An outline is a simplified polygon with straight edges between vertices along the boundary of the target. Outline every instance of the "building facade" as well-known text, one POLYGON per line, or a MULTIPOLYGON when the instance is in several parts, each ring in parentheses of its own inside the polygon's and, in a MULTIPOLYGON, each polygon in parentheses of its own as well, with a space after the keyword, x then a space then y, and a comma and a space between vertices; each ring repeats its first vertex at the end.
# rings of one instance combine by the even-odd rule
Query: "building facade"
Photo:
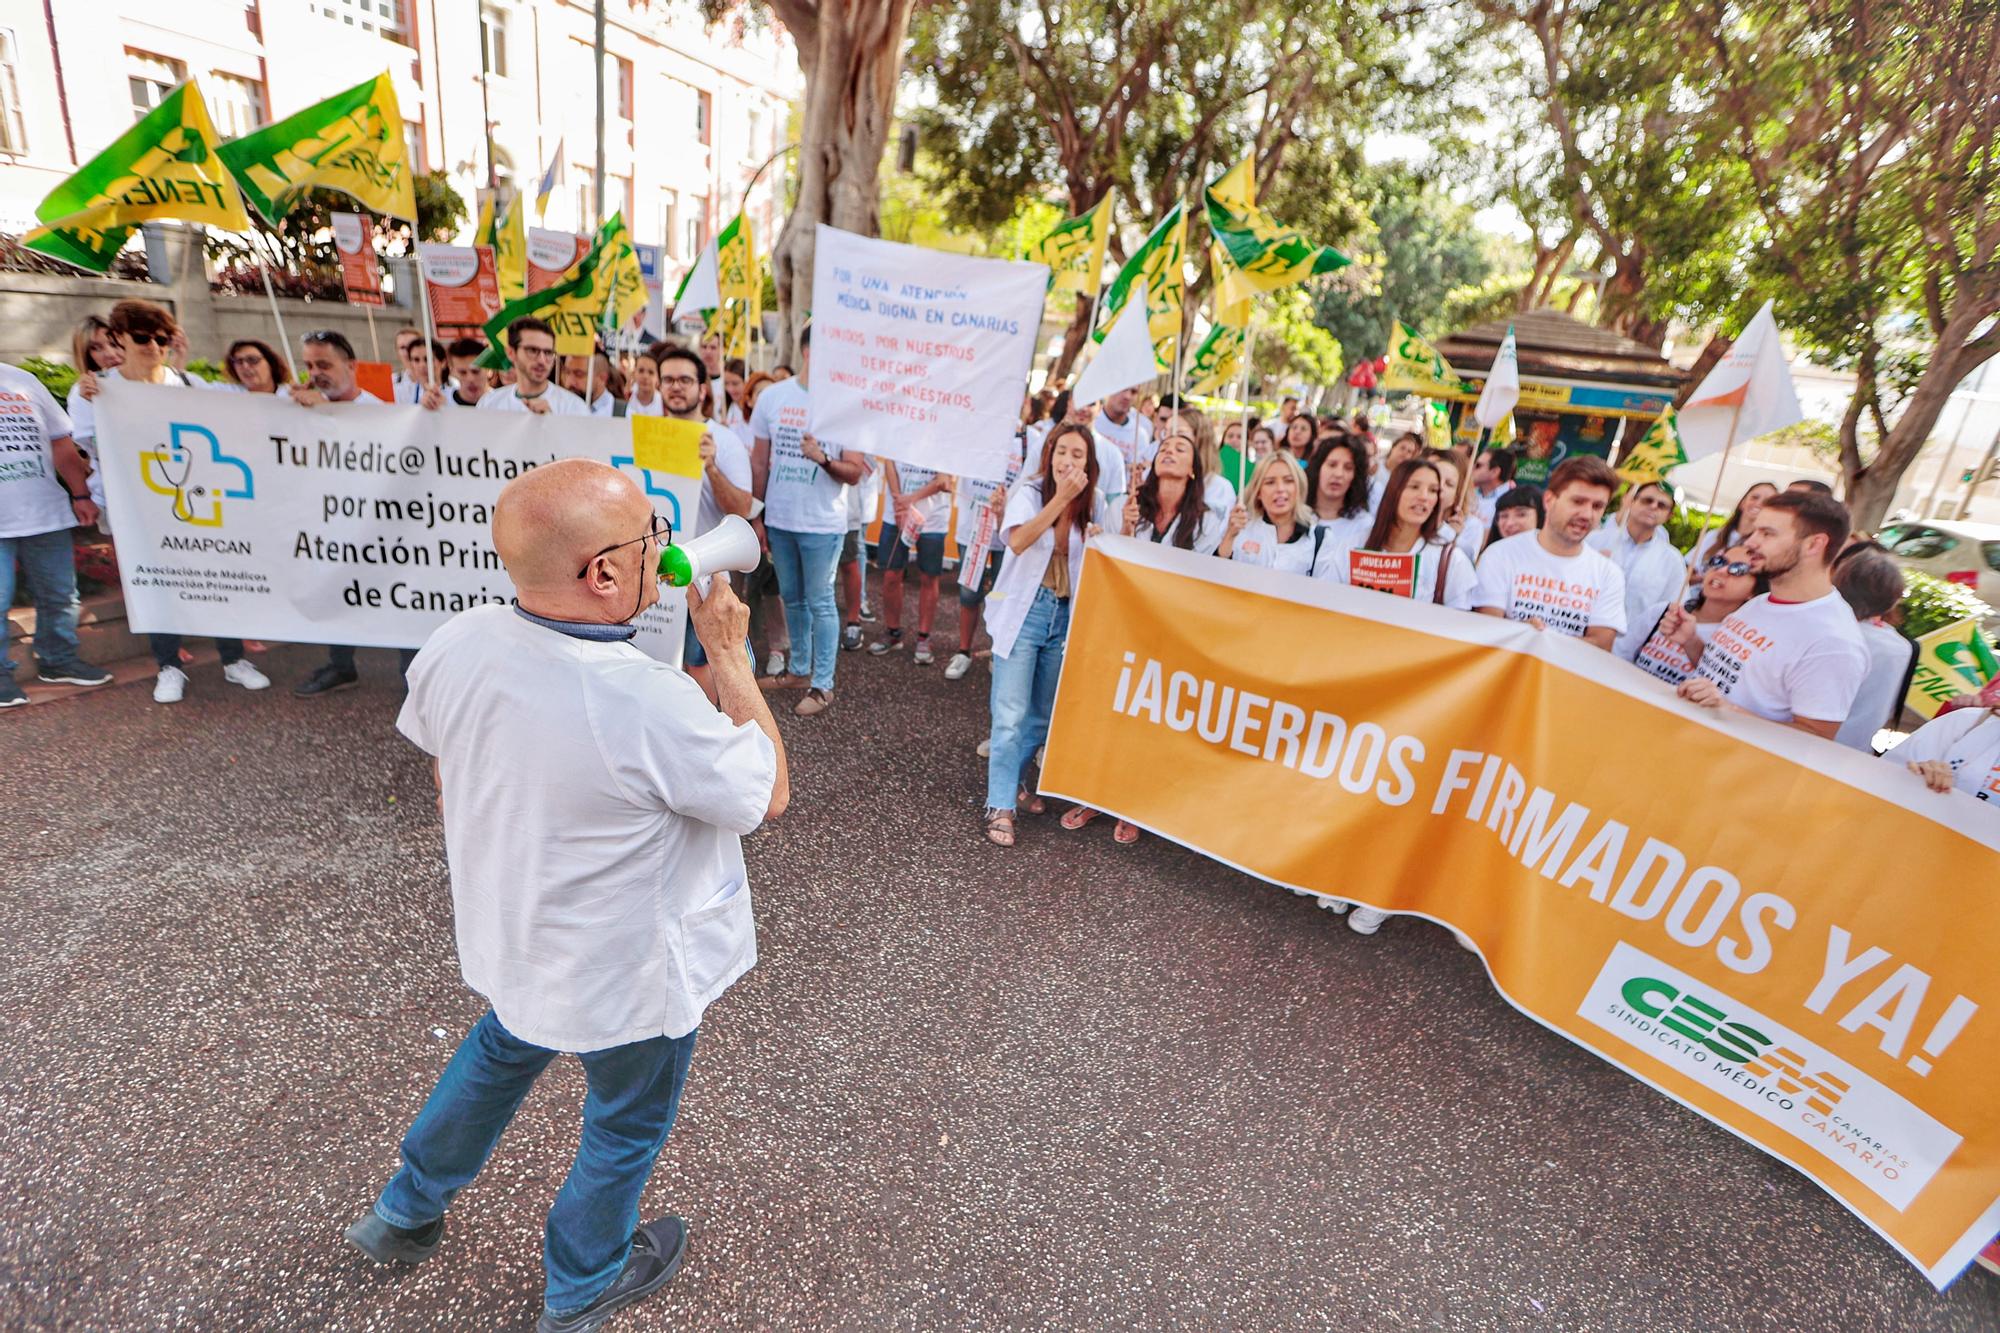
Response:
MULTIPOLYGON (((233 137, 387 70, 393 78, 418 170, 444 169, 473 212, 490 187, 527 195, 531 225, 586 232, 597 222, 594 5, 586 0, 6 0, 0 0, 0 231, 24 232, 45 194, 186 78, 197 77, 219 135, 233 137), (545 168, 559 162, 560 182, 541 218, 532 209, 545 168)), ((687 268, 709 235, 745 207, 764 249, 782 217, 789 121, 801 80, 792 44, 782 30, 740 14, 708 28, 686 0, 605 0, 604 215, 622 209, 635 240, 664 245, 670 275, 687 268)))

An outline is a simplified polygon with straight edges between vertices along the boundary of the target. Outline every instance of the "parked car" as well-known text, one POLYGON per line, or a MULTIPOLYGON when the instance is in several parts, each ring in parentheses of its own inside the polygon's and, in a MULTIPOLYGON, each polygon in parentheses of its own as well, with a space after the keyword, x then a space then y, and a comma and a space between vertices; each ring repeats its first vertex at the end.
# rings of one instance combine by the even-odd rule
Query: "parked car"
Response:
POLYGON ((2000 610, 2000 526, 1949 520, 1903 520, 1884 525, 1876 538, 1901 564, 1971 588, 1990 606, 2000 610))

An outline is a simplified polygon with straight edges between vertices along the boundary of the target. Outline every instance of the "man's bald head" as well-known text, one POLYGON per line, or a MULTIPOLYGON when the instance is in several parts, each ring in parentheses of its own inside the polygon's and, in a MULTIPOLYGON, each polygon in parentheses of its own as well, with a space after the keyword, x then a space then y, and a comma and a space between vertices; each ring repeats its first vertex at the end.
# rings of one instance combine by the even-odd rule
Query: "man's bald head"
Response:
POLYGON ((576 573, 604 548, 643 535, 652 516, 652 507, 639 487, 616 469, 591 459, 568 459, 536 467, 505 485, 498 499, 493 518, 493 541, 519 593, 569 598, 583 591, 576 573))

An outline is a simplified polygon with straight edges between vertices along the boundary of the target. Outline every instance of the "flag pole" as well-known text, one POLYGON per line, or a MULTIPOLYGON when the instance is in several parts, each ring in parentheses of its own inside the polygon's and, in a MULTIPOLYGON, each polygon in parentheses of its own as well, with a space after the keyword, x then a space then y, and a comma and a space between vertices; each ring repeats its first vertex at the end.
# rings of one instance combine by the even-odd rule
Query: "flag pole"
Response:
POLYGON ((1249 472, 1248 418, 1251 412, 1248 395, 1251 370, 1254 359, 1255 334, 1254 314, 1245 331, 1245 356, 1240 393, 1242 401, 1239 421, 1243 431, 1242 438, 1239 448, 1239 475, 1237 489, 1239 501, 1246 485, 1249 472))
POLYGON ((1742 403, 1740 397, 1733 409, 1724 449, 1721 454, 1714 486, 1704 516, 1712 519, 1721 492, 1723 479, 1730 453, 1735 443, 1742 403))
POLYGON ((285 361, 287 365, 292 364, 291 359, 295 352, 291 345, 287 329, 276 301, 273 287, 270 277, 270 265, 268 260, 260 257, 259 270, 260 276, 280 338, 281 346, 285 348, 285 361))
MULTIPOLYGON (((427 347, 437 342, 428 290, 428 284, 423 268, 420 243, 416 239, 416 225, 412 220, 412 252, 415 258, 415 274, 421 306, 427 347)), ((427 356, 428 370, 428 388, 436 388, 438 371, 436 356, 427 356)))

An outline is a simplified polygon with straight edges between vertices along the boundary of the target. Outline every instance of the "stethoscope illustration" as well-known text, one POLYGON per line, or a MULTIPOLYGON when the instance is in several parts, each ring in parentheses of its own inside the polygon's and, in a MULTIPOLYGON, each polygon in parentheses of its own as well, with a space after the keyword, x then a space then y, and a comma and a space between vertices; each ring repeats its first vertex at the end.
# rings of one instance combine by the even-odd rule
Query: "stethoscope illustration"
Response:
POLYGON ((162 494, 172 493, 173 501, 172 511, 177 520, 194 525, 213 525, 214 519, 204 521, 196 518, 189 502, 190 498, 204 496, 207 488, 201 486, 187 487, 194 461, 191 452, 172 445, 165 451, 150 451, 147 455, 149 466, 156 468, 165 485, 150 487, 162 494), (172 476, 167 469, 167 461, 176 456, 180 462, 179 477, 172 476))

